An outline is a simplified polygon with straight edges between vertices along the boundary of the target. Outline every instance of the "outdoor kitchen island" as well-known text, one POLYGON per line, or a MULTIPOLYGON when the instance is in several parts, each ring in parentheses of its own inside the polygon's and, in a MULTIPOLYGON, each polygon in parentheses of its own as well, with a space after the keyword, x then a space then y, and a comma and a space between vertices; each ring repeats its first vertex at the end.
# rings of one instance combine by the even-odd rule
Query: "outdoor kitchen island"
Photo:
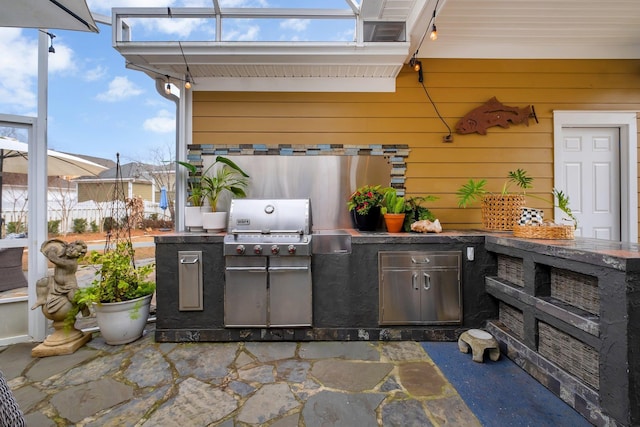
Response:
MULTIPOLYGON (((468 328, 485 328, 499 340, 500 350, 596 425, 640 425, 640 247, 636 244, 577 238, 573 240, 535 240, 514 238, 510 233, 492 233, 470 230, 445 232, 438 234, 359 232, 351 230, 335 230, 312 234, 320 243, 315 246, 311 257, 313 318, 311 326, 273 328, 269 327, 252 328, 224 327, 225 269, 223 246, 225 234, 185 233, 156 236, 157 285, 156 342, 236 341, 383 340, 430 340, 453 341, 468 328), (381 252, 461 253, 460 273, 462 320, 458 324, 411 322, 405 324, 381 325, 378 257, 381 252), (180 302, 180 265, 197 265, 202 278, 200 295, 186 293, 180 302), (198 262, 191 264, 188 254, 197 254, 198 262), (322 239, 338 246, 323 245, 322 239), (349 249, 343 246, 344 241, 351 243, 349 249), (613 419, 619 424, 606 424, 613 419)), ((182 279, 189 278, 190 273, 182 273, 182 279)))
MULTIPOLYGON (((365 232, 350 230, 315 231, 311 237, 313 248, 311 258, 312 293, 311 298, 312 320, 309 326, 289 327, 225 327, 225 260, 223 245, 225 234, 183 233, 156 237, 157 291, 156 341, 163 342, 198 341, 315 340, 427 340, 454 341, 463 330, 484 326, 486 319, 497 318, 498 312, 497 302, 484 291, 484 277, 495 273, 495 261, 484 249, 485 234, 480 232, 447 232, 436 234, 365 232), (406 322, 394 321, 381 325, 378 258, 380 252, 401 253, 455 253, 460 259, 459 283, 451 285, 462 289, 446 295, 460 297, 453 303, 447 303, 449 313, 459 306, 459 312, 443 320, 411 320, 406 322), (180 271, 200 269, 202 292, 197 297, 203 301, 186 308, 183 301, 198 293, 181 292, 179 287, 186 288, 185 278, 192 279, 190 273, 182 273, 182 286, 180 271), (185 254, 201 254, 197 263, 185 258, 185 254)), ((420 280, 438 275, 420 272, 420 280)), ((194 287, 200 286, 197 279, 190 281, 194 287)), ((282 310, 292 310, 297 307, 283 307, 282 310)), ((420 288, 429 286, 421 283, 420 288)))

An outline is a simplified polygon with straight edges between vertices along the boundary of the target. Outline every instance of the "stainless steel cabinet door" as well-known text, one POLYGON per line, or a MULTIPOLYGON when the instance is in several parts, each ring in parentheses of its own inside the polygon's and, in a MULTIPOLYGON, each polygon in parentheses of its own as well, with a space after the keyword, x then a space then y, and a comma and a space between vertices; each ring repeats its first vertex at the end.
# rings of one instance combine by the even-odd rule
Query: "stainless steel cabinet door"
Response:
POLYGON ((421 281, 419 272, 410 270, 383 270, 381 282, 380 314, 381 324, 417 324, 421 323, 420 293, 421 281))
POLYGON ((312 284, 310 258, 306 257, 271 257, 269 271, 269 326, 276 327, 310 326, 312 322, 312 284))
POLYGON ((253 262, 253 260, 259 261, 261 257, 254 257, 250 263, 243 265, 227 265, 225 269, 225 286, 224 309, 225 326, 230 327, 265 327, 267 323, 267 310, 268 306, 267 291, 267 276, 266 257, 262 263, 253 262))
POLYGON ((460 323, 461 319, 460 287, 457 270, 436 270, 434 271, 424 270, 419 272, 421 293, 420 299, 421 303, 421 318, 424 323, 460 323))

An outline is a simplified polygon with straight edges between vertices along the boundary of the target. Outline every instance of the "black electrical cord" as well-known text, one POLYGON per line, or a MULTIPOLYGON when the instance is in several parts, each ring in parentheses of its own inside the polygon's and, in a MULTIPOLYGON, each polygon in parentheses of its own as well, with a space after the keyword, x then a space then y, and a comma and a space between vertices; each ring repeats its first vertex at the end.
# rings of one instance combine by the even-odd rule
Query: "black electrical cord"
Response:
POLYGON ((423 81, 424 80, 420 80, 420 83, 426 95, 433 107, 437 115, 441 121, 446 127, 448 131, 448 136, 445 138, 450 139, 452 135, 452 132, 450 127, 446 122, 440 113, 435 103, 432 99, 423 81))

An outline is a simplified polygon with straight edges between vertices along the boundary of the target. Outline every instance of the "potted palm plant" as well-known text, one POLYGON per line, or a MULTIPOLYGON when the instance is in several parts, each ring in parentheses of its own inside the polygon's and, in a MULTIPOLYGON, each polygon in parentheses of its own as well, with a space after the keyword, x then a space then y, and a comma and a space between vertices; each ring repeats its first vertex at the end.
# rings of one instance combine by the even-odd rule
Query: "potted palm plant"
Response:
POLYGON ((128 343, 136 340, 142 335, 149 313, 151 299, 155 289, 155 282, 147 278, 155 270, 155 264, 136 266, 134 261, 135 255, 131 242, 123 240, 117 242, 114 248, 103 253, 92 251, 89 256, 90 264, 97 266, 96 276, 90 286, 81 289, 73 296, 76 308, 74 313, 69 313, 68 319, 75 319, 76 313, 91 306, 96 314, 96 319, 102 335, 107 344, 115 345, 128 343))
POLYGON ((202 184, 202 179, 197 177, 196 176, 198 170, 196 166, 188 162, 178 161, 177 163, 185 167, 189 171, 188 186, 189 194, 187 200, 187 205, 185 208, 185 226, 191 231, 200 231, 203 229, 202 214, 202 208, 205 199, 202 184))
POLYGON ((203 228, 208 231, 220 231, 225 229, 226 223, 227 213, 218 211, 218 204, 220 196, 226 192, 230 193, 235 197, 241 198, 246 196, 245 190, 249 182, 249 177, 239 166, 229 159, 222 156, 217 156, 215 161, 212 165, 208 167, 202 179, 202 183, 203 193, 211 209, 211 212, 203 212, 203 228))
POLYGON ((402 230, 406 214, 405 209, 405 197, 399 197, 395 188, 389 188, 385 189, 382 209, 380 210, 383 215, 386 227, 388 232, 398 232, 402 230))

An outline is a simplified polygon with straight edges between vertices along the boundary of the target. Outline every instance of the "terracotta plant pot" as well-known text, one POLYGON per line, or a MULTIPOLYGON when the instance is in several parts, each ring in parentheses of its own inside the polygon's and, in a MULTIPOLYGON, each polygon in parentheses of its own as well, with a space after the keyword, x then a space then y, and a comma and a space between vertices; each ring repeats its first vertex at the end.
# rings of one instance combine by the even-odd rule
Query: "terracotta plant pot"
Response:
POLYGON ((396 233, 402 231, 403 225, 404 223, 405 213, 399 214, 392 214, 386 213, 388 214, 384 214, 384 218, 386 227, 388 232, 392 233, 396 233))

